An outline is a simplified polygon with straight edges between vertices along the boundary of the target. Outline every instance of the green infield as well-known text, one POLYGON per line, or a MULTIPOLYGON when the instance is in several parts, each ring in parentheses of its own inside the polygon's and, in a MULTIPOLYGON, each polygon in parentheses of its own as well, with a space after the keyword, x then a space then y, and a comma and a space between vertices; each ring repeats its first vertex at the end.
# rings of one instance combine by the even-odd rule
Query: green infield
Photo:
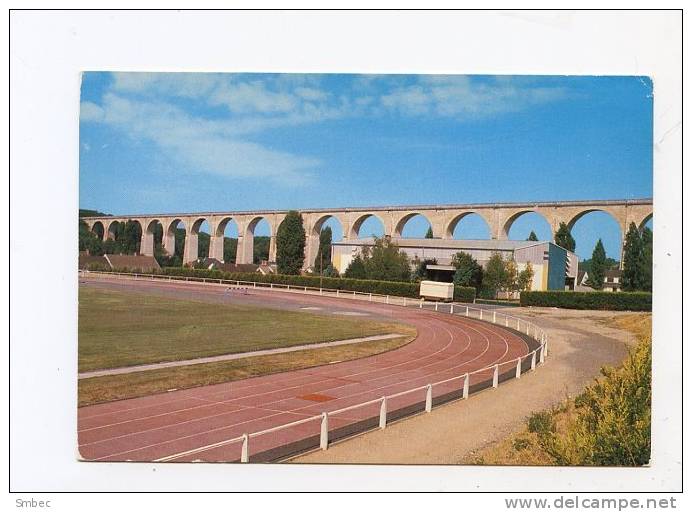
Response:
POLYGON ((415 329, 410 327, 410 333, 398 338, 297 351, 288 353, 249 357, 241 359, 219 362, 190 365, 124 374, 80 379, 78 383, 78 407, 120 399, 132 398, 164 392, 173 389, 183 389, 237 380, 361 358, 395 349, 411 341, 415 335, 415 329))
MULTIPOLYGON (((415 329, 406 325, 283 310, 172 299, 147 294, 79 288, 79 329, 78 366, 79 372, 160 362, 185 360, 194 358, 356 338, 381 334, 400 333, 409 337, 415 334, 415 329)), ((189 366, 171 370, 171 375, 184 370, 189 366)), ((295 353, 286 355, 289 359, 297 357, 295 353)), ((387 343, 374 345, 388 347, 387 343)), ((306 361, 307 366, 315 362, 306 361)))

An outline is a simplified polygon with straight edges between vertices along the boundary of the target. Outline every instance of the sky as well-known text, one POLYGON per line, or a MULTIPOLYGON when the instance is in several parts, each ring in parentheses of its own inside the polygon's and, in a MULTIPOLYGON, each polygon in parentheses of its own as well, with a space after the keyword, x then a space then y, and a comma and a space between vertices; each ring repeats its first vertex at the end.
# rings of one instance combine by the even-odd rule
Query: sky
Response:
MULTIPOLYGON (((368 206, 597 199, 624 199, 652 197, 652 143, 653 85, 648 77, 484 76, 448 75, 262 74, 86 72, 82 78, 80 117, 80 207, 118 214, 368 206)), ((618 259, 620 232, 616 222, 607 213, 593 212, 579 220, 572 231, 580 257, 589 258, 598 238, 602 238, 607 254, 618 259)), ((547 223, 538 214, 527 214, 515 221, 509 237, 524 240, 533 229, 541 240, 551 237, 547 223)), ((479 217, 470 216, 459 223, 454 238, 488 238, 487 226, 479 217)), ((428 225, 423 218, 414 218, 405 227, 404 236, 423 237, 428 225)), ((377 221, 370 219, 362 227, 361 236, 382 233, 377 221)), ((337 223, 330 220, 337 240, 342 233, 337 223)), ((267 234, 267 226, 259 225, 255 234, 267 234)))

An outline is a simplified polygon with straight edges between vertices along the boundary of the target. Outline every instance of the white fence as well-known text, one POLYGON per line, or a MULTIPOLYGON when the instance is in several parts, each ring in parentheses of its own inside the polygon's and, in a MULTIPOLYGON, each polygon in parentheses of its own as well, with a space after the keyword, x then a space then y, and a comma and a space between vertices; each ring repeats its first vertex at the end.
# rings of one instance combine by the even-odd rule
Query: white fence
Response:
POLYGON ((508 376, 506 372, 514 371, 510 378, 519 379, 524 371, 534 371, 538 364, 544 364, 548 351, 548 339, 546 333, 538 326, 520 318, 486 308, 480 308, 461 303, 443 303, 403 297, 302 286, 281 284, 168 275, 86 271, 80 270, 78 274, 82 277, 104 277, 124 280, 151 281, 173 281, 196 282, 213 285, 234 286, 239 289, 275 289, 279 291, 362 300, 406 307, 414 307, 473 318, 514 329, 531 337, 538 342, 538 347, 521 357, 492 365, 470 372, 364 402, 340 409, 322 412, 321 414, 262 430, 245 434, 216 443, 158 459, 154 462, 169 461, 237 443, 242 443, 240 462, 250 462, 251 439, 310 422, 320 423, 320 449, 327 450, 330 441, 329 430, 329 418, 353 410, 379 404, 379 428, 383 429, 387 427, 388 413, 387 403, 395 398, 419 393, 421 400, 425 400, 425 412, 431 412, 433 405, 433 389, 458 381, 459 399, 468 399, 469 395, 471 376, 492 372, 492 388, 498 388, 501 375, 508 376))

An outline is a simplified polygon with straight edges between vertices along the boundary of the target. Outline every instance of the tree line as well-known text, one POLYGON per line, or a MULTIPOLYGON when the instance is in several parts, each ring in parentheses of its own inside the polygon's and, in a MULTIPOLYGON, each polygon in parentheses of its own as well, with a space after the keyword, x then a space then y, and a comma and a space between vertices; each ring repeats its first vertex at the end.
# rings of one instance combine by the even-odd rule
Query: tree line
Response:
MULTIPOLYGON (((622 259, 621 287, 622 291, 652 291, 653 233, 647 226, 640 230, 635 223, 630 223, 624 240, 622 259)), ((605 281, 605 273, 609 270, 618 269, 620 265, 618 261, 607 257, 601 238, 599 238, 594 248, 591 259, 580 263, 580 268, 588 273, 587 285, 599 291, 603 288, 605 281)), ((555 244, 573 252, 576 247, 576 243, 565 223, 561 223, 555 237, 555 244)))

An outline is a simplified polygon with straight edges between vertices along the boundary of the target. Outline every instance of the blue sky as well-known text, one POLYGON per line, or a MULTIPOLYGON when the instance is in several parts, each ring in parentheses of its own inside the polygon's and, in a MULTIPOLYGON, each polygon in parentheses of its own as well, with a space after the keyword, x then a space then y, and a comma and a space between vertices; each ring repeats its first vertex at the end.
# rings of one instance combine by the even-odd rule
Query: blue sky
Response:
MULTIPOLYGON (((93 72, 83 74, 80 117, 80 206, 115 214, 189 211, 275 209, 376 205, 635 198, 652 196, 652 82, 646 77, 539 77, 515 76, 230 74, 182 73, 123 73, 93 72)), ((579 256, 589 257, 598 238, 602 238, 609 256, 618 257, 619 227, 607 214, 595 212, 582 218, 573 229, 579 256)), ((526 214, 514 224, 509 238, 524 239, 532 228, 542 240, 549 236, 547 225, 538 215, 526 214)), ((488 238, 483 221, 469 217, 460 223, 454 237, 488 238)), ((412 219, 403 234, 421 237, 428 227, 424 219, 412 219)), ((367 222, 360 234, 381 233, 381 227, 367 222)))

